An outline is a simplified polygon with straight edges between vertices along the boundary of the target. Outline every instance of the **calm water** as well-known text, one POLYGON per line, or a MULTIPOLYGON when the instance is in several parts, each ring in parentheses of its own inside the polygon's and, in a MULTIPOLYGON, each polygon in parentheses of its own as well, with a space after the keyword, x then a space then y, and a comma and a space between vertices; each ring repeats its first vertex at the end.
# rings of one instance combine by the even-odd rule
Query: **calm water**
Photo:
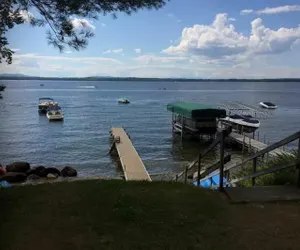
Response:
POLYGON ((109 136, 109 129, 113 126, 123 126, 128 132, 137 150, 144 162, 150 174, 171 172, 178 171, 182 166, 195 157, 200 146, 195 142, 186 142, 182 147, 177 140, 173 140, 171 130, 171 114, 166 111, 166 104, 177 100, 182 100, 216 105, 225 100, 232 100, 254 105, 263 100, 275 102, 279 107, 267 120, 261 120, 260 134, 266 134, 271 143, 300 129, 300 83, 220 83, 216 82, 200 83, 146 82, 79 82, 25 81, 0 81, 8 86, 3 94, 4 98, 0 102, 0 163, 5 164, 15 161, 24 160, 34 165, 41 164, 48 166, 63 166, 67 164, 74 166, 79 170, 79 174, 85 176, 96 175, 115 177, 120 173, 112 159, 106 155, 110 147, 109 136), (60 105, 65 115, 65 121, 61 123, 49 123, 45 116, 39 116, 37 109, 38 97, 53 97, 60 105), (121 97, 128 97, 131 101, 130 105, 119 105, 116 100, 121 97))

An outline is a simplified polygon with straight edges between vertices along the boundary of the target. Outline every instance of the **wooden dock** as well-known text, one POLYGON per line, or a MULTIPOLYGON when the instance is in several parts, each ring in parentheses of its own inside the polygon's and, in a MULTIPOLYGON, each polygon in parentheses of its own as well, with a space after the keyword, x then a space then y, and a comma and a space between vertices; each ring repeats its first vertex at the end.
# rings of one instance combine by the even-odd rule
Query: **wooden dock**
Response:
MULTIPOLYGON (((265 149, 268 145, 244 135, 234 132, 232 132, 229 136, 229 138, 245 147, 247 147, 250 151, 254 151, 256 152, 265 149)), ((289 154, 289 153, 285 151, 278 148, 277 148, 268 153, 270 157, 274 157, 281 154, 289 154)))
POLYGON ((111 135, 113 138, 113 142, 112 149, 116 149, 117 152, 120 159, 121 165, 124 172, 125 180, 128 181, 143 181, 141 180, 152 181, 142 161, 134 147, 129 137, 123 128, 111 128, 111 135))

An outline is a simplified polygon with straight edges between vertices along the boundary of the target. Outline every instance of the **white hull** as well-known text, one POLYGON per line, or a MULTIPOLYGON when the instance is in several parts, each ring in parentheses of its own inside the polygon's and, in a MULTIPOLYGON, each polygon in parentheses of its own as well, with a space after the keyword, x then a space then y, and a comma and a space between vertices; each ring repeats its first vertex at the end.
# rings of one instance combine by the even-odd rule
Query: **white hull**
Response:
POLYGON ((235 129, 241 131, 239 132, 251 133, 258 129, 260 125, 260 122, 258 121, 249 119, 248 121, 247 121, 246 117, 244 120, 243 117, 241 117, 235 116, 237 117, 231 117, 221 118, 220 121, 226 124, 232 125, 231 126, 235 129), (252 122, 248 122, 249 121, 254 121, 252 122), (255 123, 253 122, 256 121, 255 123))
POLYGON ((47 114, 46 114, 49 121, 62 121, 64 118, 63 114, 60 112, 47 112, 47 114))
POLYGON ((264 108, 269 109, 275 109, 278 107, 276 105, 272 106, 274 105, 270 106, 262 102, 260 102, 259 105, 264 108))

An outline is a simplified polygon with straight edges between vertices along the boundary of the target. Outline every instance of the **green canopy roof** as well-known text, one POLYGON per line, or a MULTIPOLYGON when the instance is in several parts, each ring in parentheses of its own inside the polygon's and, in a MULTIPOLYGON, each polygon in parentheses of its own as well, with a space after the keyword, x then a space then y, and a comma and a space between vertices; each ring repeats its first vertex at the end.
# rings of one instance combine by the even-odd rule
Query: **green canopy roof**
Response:
POLYGON ((195 103, 183 102, 175 102, 177 103, 172 103, 167 105, 167 110, 177 114, 179 114, 185 117, 198 120, 198 119, 211 118, 222 118, 226 117, 226 110, 222 109, 219 109, 212 106, 204 105, 195 103))

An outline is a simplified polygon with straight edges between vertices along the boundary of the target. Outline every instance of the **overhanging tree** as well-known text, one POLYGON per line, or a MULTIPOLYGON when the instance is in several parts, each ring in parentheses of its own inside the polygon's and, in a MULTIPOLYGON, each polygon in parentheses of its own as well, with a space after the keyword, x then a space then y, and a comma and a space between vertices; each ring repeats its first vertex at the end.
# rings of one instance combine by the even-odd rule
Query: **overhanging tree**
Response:
POLYGON ((86 47, 88 43, 88 39, 94 35, 93 31, 87 27, 87 23, 81 18, 93 19, 97 19, 99 15, 103 15, 112 14, 115 19, 117 13, 122 12, 129 15, 141 9, 160 9, 168 0, 0 0, 0 64, 4 61, 10 64, 12 60, 13 51, 8 47, 9 43, 5 33, 15 26, 25 22, 29 23, 33 26, 43 26, 48 25, 47 38, 49 43, 62 51, 67 47, 79 50, 86 47), (74 26, 75 17, 81 23, 80 28, 74 26))

